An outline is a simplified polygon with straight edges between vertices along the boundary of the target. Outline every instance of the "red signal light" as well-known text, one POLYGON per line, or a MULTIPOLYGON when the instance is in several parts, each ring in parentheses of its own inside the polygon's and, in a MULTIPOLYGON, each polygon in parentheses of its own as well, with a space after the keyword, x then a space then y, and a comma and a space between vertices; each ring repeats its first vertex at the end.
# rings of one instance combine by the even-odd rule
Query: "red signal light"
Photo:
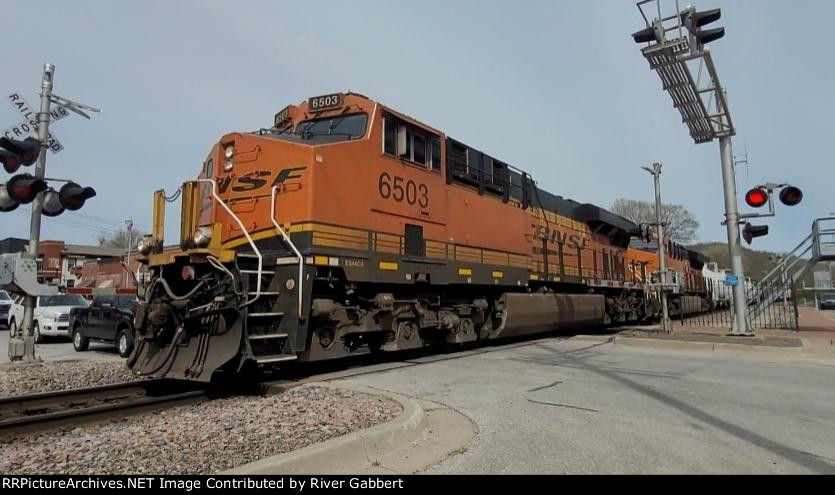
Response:
POLYGON ((750 206, 754 208, 759 208, 765 205, 768 201, 768 193, 764 190, 760 188, 754 188, 747 192, 745 198, 746 203, 750 206))
POLYGON ((47 189, 47 185, 45 181, 28 174, 23 174, 12 177, 6 185, 9 197, 14 200, 22 204, 27 204, 32 202, 38 194, 47 189))
POLYGON ((29 196, 32 189, 29 185, 20 184, 11 188, 11 193, 13 197, 21 198, 25 198, 29 196))
POLYGON ((788 186, 781 190, 779 197, 781 202, 788 206, 794 206, 798 204, 802 201, 803 197, 803 193, 799 188, 792 186, 788 186))

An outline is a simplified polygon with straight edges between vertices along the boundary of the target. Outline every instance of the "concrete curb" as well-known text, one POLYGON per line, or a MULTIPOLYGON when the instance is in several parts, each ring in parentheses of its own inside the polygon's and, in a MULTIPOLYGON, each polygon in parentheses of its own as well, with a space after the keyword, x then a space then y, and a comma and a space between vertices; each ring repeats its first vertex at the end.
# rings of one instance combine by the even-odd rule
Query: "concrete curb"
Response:
POLYGON ((657 339, 626 336, 613 335, 609 336, 575 336, 571 340, 596 342, 597 343, 609 343, 626 347, 680 351, 717 352, 770 356, 775 357, 819 358, 835 357, 835 353, 831 356, 826 356, 816 351, 816 347, 811 344, 808 339, 798 337, 802 342, 802 347, 781 347, 762 345, 752 345, 715 342, 703 342, 666 339, 657 339))
POLYGON ((403 409, 400 415, 390 421, 296 450, 259 460, 219 474, 265 475, 274 474, 335 474, 357 472, 373 464, 380 459, 421 438, 427 428, 427 420, 424 410, 417 402, 397 394, 364 387, 345 385, 335 385, 317 382, 304 385, 301 387, 318 387, 346 389, 371 395, 382 396, 400 403, 403 409))

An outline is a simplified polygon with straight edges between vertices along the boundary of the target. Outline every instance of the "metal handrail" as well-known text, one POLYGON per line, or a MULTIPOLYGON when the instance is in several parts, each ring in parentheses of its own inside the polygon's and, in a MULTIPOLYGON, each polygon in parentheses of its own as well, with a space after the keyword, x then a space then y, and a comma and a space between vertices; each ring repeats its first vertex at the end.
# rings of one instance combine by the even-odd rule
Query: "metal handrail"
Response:
POLYGON ((223 200, 217 193, 216 188, 217 186, 215 181, 211 179, 197 179, 196 182, 212 184, 212 196, 236 222, 241 229, 249 244, 252 248, 258 258, 258 264, 256 288, 256 295, 242 306, 247 306, 257 300, 261 294, 261 281, 263 269, 263 258, 260 252, 257 248, 251 236, 240 219, 223 200))
POLYGON ((835 220, 835 218, 820 218, 813 221, 812 232, 790 252, 786 254, 780 262, 763 278, 758 286, 759 289, 768 291, 769 295, 759 301, 749 312, 752 319, 757 317, 771 304, 778 299, 795 281, 800 280, 809 269, 821 259, 822 255, 819 248, 820 237, 835 232, 835 229, 821 229, 820 224, 826 221, 835 220), (810 259, 803 258, 811 252, 810 259), (779 291, 775 291, 774 287, 779 287, 779 291))
POLYGON ((275 217, 276 196, 278 189, 282 186, 273 186, 271 193, 271 220, 274 226, 280 233, 285 241, 291 248, 299 260, 298 291, 298 305, 299 309, 298 314, 299 318, 303 319, 303 276, 304 258, 285 231, 278 222, 275 217))

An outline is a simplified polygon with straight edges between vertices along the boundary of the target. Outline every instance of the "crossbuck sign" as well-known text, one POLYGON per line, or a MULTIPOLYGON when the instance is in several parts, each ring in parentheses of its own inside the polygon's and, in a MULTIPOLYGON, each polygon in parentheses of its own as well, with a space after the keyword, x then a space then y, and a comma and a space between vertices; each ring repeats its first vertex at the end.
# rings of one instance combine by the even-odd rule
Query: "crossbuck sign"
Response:
MULTIPOLYGON (((4 130, 3 134, 6 138, 20 140, 30 135, 37 135, 38 126, 37 117, 37 113, 23 98, 19 93, 11 93, 6 97, 11 106, 22 116, 24 120, 14 126, 4 130)), ((61 106, 55 106, 50 113, 50 123, 54 123, 66 117, 70 114, 68 110, 61 106)), ((48 135, 47 146, 52 153, 56 154, 64 149, 63 145, 59 142, 56 136, 50 132, 48 135)))

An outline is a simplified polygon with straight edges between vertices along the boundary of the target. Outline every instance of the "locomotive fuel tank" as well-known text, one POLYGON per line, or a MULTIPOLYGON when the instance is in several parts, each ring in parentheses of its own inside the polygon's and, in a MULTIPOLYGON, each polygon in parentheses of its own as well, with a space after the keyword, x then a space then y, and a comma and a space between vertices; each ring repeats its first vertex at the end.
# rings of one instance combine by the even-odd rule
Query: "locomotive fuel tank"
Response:
POLYGON ((497 304, 497 310, 501 312, 501 324, 489 334, 489 338, 501 338, 539 333, 569 328, 578 328, 599 325, 603 322, 605 313, 605 299, 603 295, 586 294, 534 293, 504 293, 497 304))

